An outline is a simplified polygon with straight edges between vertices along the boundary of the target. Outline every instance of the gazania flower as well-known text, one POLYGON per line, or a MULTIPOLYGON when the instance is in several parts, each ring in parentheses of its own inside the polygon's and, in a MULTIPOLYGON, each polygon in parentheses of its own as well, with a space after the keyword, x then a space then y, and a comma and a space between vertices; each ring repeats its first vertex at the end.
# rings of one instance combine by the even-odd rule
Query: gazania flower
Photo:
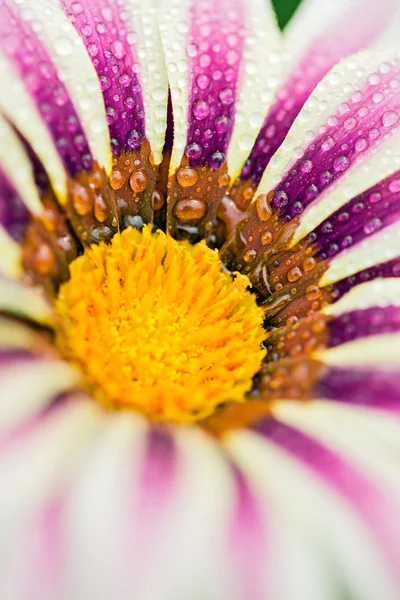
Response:
POLYGON ((2 0, 0 7, 0 236, 1 240, 0 405, 0 595, 1 599, 276 600, 400 599, 400 371, 400 155, 400 52, 386 43, 398 36, 397 0, 305 0, 282 38, 266 0, 168 0, 163 4, 133 0, 2 0))

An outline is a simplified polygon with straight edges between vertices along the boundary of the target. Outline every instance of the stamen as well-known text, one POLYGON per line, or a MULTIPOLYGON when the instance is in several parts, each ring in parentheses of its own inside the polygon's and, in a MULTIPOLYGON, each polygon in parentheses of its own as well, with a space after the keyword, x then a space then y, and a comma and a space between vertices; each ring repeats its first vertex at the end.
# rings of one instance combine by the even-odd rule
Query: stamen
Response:
POLYGON ((141 232, 131 227, 114 236, 110 245, 103 242, 89 248, 70 265, 71 279, 61 286, 56 305, 59 320, 56 341, 61 353, 81 369, 83 386, 108 408, 133 408, 155 419, 179 422, 193 422, 209 415, 224 402, 242 402, 266 352, 261 349, 263 310, 256 305, 255 296, 248 292, 248 277, 237 274, 233 277, 222 271, 218 254, 203 243, 191 245, 187 242, 178 242, 161 232, 152 233, 146 226, 141 232))

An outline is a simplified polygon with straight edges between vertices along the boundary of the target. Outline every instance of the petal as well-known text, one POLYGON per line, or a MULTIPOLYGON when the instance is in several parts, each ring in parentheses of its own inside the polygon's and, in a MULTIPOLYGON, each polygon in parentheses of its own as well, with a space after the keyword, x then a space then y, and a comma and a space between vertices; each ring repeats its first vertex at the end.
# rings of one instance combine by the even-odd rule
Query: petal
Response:
POLYGON ((199 431, 186 429, 172 439, 167 431, 155 433, 131 415, 120 415, 112 418, 103 436, 99 438, 83 467, 82 472, 68 499, 66 525, 68 554, 71 558, 68 571, 68 589, 73 597, 86 598, 102 592, 115 594, 119 597, 129 597, 133 589, 139 598, 176 598, 190 595, 195 584, 201 597, 217 598, 226 597, 220 586, 229 584, 220 569, 223 544, 226 540, 226 527, 229 521, 231 497, 231 475, 218 449, 209 437, 199 431))
POLYGON ((89 59, 76 33, 57 6, 32 0, 22 9, 11 1, 2 5, 1 15, 3 64, 6 72, 14 73, 13 83, 3 91, 6 114, 16 125, 29 142, 49 172, 54 188, 62 198, 65 194, 65 179, 54 151, 54 144, 67 172, 73 176, 79 171, 90 168, 94 157, 101 166, 109 167, 109 143, 107 138, 103 104, 97 79, 89 59), (13 87, 16 88, 15 79, 22 83, 28 111, 22 115, 22 102, 12 105, 13 87), (39 136, 44 130, 45 123, 47 141, 51 135, 50 152, 44 153, 39 136), (33 55, 41 68, 32 69, 33 55), (53 163, 58 164, 54 173, 53 163), (90 98, 85 101, 84 93, 90 98), (15 105, 21 109, 15 112, 15 105), (40 114, 41 124, 37 123, 40 114))
MULTIPOLYGON (((259 187, 260 193, 238 226, 235 234, 222 250, 222 260, 232 269, 241 269, 264 296, 272 317, 280 324, 293 315, 300 317, 339 297, 341 293, 337 286, 326 286, 375 265, 380 265, 398 256, 397 236, 398 232, 397 151, 400 98, 397 86, 397 52, 386 51, 358 55, 342 62, 321 82, 306 104, 292 128, 290 136, 280 148, 267 170, 259 187)), ((349 279, 343 287, 349 286, 349 279)))
POLYGON ((9 313, 26 318, 45 326, 51 326, 54 317, 52 309, 43 294, 34 289, 7 278, 0 276, 1 287, 2 293, 0 297, 0 311, 9 313))
POLYGON ((27 428, 16 431, 11 439, 3 440, 0 458, 0 480, 2 484, 2 491, 0 516, 1 524, 1 546, 6 548, 12 538, 27 518, 32 517, 41 505, 59 493, 76 466, 82 451, 90 436, 99 426, 101 414, 95 405, 81 401, 70 405, 62 405, 46 414, 40 419, 30 423, 27 428))
POLYGON ((362 284, 336 302, 301 318, 289 317, 285 326, 272 329, 264 342, 267 353, 263 366, 255 381, 252 395, 260 400, 269 401, 276 398, 314 398, 323 395, 341 401, 385 406, 397 411, 399 397, 395 388, 398 377, 398 354, 396 350, 400 342, 399 330, 400 326, 399 301, 400 281, 395 279, 377 280, 362 284), (363 392, 361 387, 370 381, 372 386, 363 392))
MULTIPOLYGON (((122 227, 130 225, 139 226, 152 220, 154 206, 165 201, 158 193, 153 197, 157 182, 157 166, 161 162, 166 130, 168 91, 167 75, 157 25, 157 13, 154 2, 126 2, 111 5, 106 1, 96 2, 89 0, 78 2, 63 0, 61 4, 83 42, 95 68, 100 82, 105 106, 113 154, 113 169, 110 179, 111 188, 102 194, 103 202, 108 196, 115 197, 116 209, 122 227)), ((111 220, 107 225, 113 232, 117 229, 111 220)))
POLYGON ((87 0, 77 3, 70 0, 62 0, 61 4, 83 41, 95 67, 102 89, 113 148, 114 152, 139 149, 144 138, 148 139, 156 165, 161 162, 165 136, 168 94, 168 85, 157 26, 157 14, 154 3, 150 2, 148 6, 140 2, 124 2, 117 6, 104 1, 98 2, 87 0))
POLYGON ((273 432, 259 428, 260 433, 242 432, 233 432, 226 437, 225 443, 264 501, 269 502, 280 520, 289 524, 290 528, 318 558, 314 566, 317 577, 320 572, 330 579, 321 597, 337 597, 343 594, 368 599, 381 599, 383 594, 396 599, 400 586, 395 571, 380 547, 379 532, 372 530, 370 522, 365 522, 359 513, 358 506, 352 506, 342 489, 335 489, 330 480, 325 480, 304 464, 297 452, 292 455, 273 432), (364 573, 365 577, 359 578, 360 572, 364 573), (373 563, 374 569, 368 568, 373 563))
POLYGON ((164 4, 160 26, 170 82, 174 123, 174 140, 170 167, 171 185, 168 213, 169 227, 173 233, 180 228, 190 234, 198 227, 202 236, 207 222, 215 220, 217 206, 229 184, 229 177, 238 173, 254 140, 278 81, 281 68, 280 51, 280 39, 271 7, 262 1, 225 0, 216 5, 207 0, 199 2, 175 0, 164 4), (260 96, 265 106, 260 108, 260 96), (269 44, 263 43, 267 35, 269 44))
POLYGON ((6 370, 0 373, 0 430, 2 434, 12 428, 17 426, 22 422, 37 414, 47 406, 62 393, 78 386, 81 375, 69 364, 61 361, 46 359, 17 359, 8 365, 6 370))
POLYGON ((241 173, 232 190, 232 197, 242 209, 247 207, 251 198, 251 189, 257 186, 267 165, 285 138, 296 117, 313 90, 319 82, 340 59, 370 46, 381 38, 390 27, 395 17, 399 15, 398 6, 396 0, 386 0, 378 6, 374 1, 342 0, 333 3, 328 0, 304 0, 285 29, 284 38, 288 58, 284 83, 278 91, 276 99, 263 124, 255 144, 241 173))

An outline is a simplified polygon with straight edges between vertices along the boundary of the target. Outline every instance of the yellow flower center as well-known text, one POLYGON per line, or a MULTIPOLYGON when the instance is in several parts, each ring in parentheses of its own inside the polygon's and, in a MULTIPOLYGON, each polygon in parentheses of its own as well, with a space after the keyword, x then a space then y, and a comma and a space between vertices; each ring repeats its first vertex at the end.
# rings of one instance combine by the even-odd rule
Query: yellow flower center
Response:
POLYGON ((226 401, 243 401, 246 392, 250 389, 252 378, 259 368, 264 354, 261 348, 263 312, 256 304, 255 297, 248 292, 249 280, 238 273, 234 278, 222 271, 217 252, 200 243, 193 246, 186 242, 178 242, 161 232, 152 233, 146 226, 142 232, 132 228, 115 235, 111 243, 91 246, 84 254, 71 263, 71 279, 61 286, 56 303, 58 318, 56 342, 63 356, 78 365, 82 373, 83 387, 108 408, 132 408, 154 419, 185 423, 201 419, 211 414, 217 406, 226 401))

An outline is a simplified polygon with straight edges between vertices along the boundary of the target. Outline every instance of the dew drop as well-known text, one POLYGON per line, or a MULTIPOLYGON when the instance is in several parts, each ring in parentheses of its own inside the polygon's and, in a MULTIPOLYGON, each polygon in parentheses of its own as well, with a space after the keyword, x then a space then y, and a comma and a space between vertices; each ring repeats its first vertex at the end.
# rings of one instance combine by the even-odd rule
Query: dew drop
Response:
POLYGON ((255 257, 256 259, 257 254, 256 250, 252 249, 248 249, 244 254, 243 257, 244 261, 248 264, 254 261, 255 257))
POLYGON ((194 142, 192 143, 187 145, 185 149, 185 153, 187 157, 191 160, 198 160, 202 155, 202 148, 198 143, 194 142))
POLYGON ((222 104, 227 105, 231 105, 234 100, 234 96, 233 92, 231 88, 223 88, 219 93, 219 98, 222 104))
POLYGON ((196 170, 190 167, 186 166, 180 168, 177 173, 177 178, 179 185, 185 188, 190 187, 196 184, 198 180, 198 174, 196 170))
POLYGON ((204 200, 195 198, 179 200, 175 206, 175 214, 177 218, 181 220, 186 221, 201 219, 206 214, 207 210, 207 204, 204 200))
POLYGON ((335 172, 342 172, 347 169, 350 164, 350 161, 348 157, 344 155, 340 155, 342 156, 337 157, 334 162, 333 165, 335 172))
POLYGON ((287 194, 283 191, 277 191, 274 195, 274 201, 273 199, 274 205, 278 208, 282 208, 288 204, 289 199, 287 194))
POLYGON ((382 194, 379 192, 373 192, 369 195, 369 199, 372 204, 375 204, 381 201, 382 199, 382 194))
POLYGON ((321 149, 325 152, 329 151, 329 150, 335 146, 335 142, 334 139, 330 136, 326 136, 323 140, 321 145, 321 149))
POLYGON ((364 228, 364 232, 368 235, 369 235, 376 232, 377 231, 381 228, 383 224, 380 218, 376 217, 372 219, 365 223, 364 228))
POLYGON ((192 110, 193 114, 196 119, 201 120, 205 119, 210 113, 210 106, 205 100, 199 99, 200 100, 196 100, 193 104, 192 110))
POLYGON ((164 196, 160 191, 156 190, 152 193, 151 203, 152 209, 155 211, 159 210, 163 207, 165 200, 164 196))
POLYGON ((117 169, 112 171, 112 173, 110 177, 110 185, 114 190, 119 189, 125 184, 126 180, 126 174, 121 171, 117 169))
POLYGON ((271 231, 268 230, 264 232, 263 233, 261 236, 261 243, 264 245, 269 245, 273 240, 273 235, 271 231))
POLYGON ((301 278, 303 274, 300 268, 298 267, 293 267, 288 271, 287 276, 287 278, 290 283, 293 283, 297 281, 301 278))
POLYGON ((269 199, 267 194, 260 194, 256 200, 256 208, 257 214, 260 220, 264 222, 268 221, 271 217, 272 213, 272 210, 269 203, 269 199))
POLYGON ((129 181, 131 189, 136 193, 140 193, 144 191, 147 187, 148 183, 148 178, 146 174, 143 170, 139 169, 131 174, 129 181))
POLYGON ((383 115, 382 119, 382 123, 384 127, 391 127, 395 125, 398 122, 399 118, 398 114, 394 111, 388 111, 383 115))
POLYGON ((97 221, 102 222, 106 221, 107 218, 109 214, 109 210, 108 209, 107 204, 102 195, 98 194, 96 194, 94 202, 94 215, 97 221))

